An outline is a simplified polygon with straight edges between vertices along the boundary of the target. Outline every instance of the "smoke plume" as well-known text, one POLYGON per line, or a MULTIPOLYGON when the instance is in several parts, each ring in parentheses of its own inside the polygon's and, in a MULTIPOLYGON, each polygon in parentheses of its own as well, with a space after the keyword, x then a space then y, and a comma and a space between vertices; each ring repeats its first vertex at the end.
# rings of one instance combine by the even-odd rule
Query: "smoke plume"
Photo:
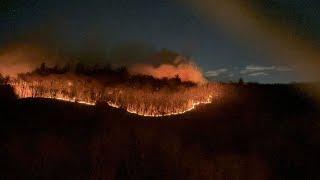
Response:
MULTIPOLYGON (((112 58, 95 58, 95 53, 88 56, 84 56, 81 53, 76 57, 72 55, 67 55, 60 52, 54 52, 51 48, 47 48, 44 46, 40 46, 36 44, 21 44, 21 43, 6 47, 0 51, 0 73, 4 75, 12 76, 14 77, 21 73, 33 72, 43 61, 48 66, 56 66, 54 65, 62 66, 68 63, 71 64, 76 64, 77 62, 81 62, 86 65, 92 64, 90 65, 98 64, 102 65, 109 63, 117 67, 126 65, 128 70, 131 75, 148 75, 158 79, 179 77, 182 81, 187 82, 185 81, 201 84, 205 83, 206 81, 200 68, 195 65, 192 60, 186 58, 174 52, 167 50, 152 53, 140 53, 141 50, 136 52, 144 55, 129 56, 119 61, 119 59, 114 57, 112 58), (139 58, 131 58, 133 57, 141 57, 139 58)), ((127 48, 118 54, 129 54, 127 48)))
POLYGON ((183 81, 188 81, 193 82, 198 84, 202 84, 206 82, 207 81, 204 77, 202 72, 195 64, 181 56, 177 56, 171 64, 167 63, 168 64, 162 64, 158 66, 156 66, 149 64, 138 64, 133 66, 129 68, 129 72, 132 74, 140 74, 153 76, 153 77, 158 79, 167 78, 173 78, 177 76, 183 81))
POLYGON ((53 55, 41 48, 27 44, 20 44, 18 45, 12 45, 1 50, 0 53, 0 73, 4 75, 13 76, 15 76, 20 73, 24 73, 33 71, 33 70, 43 62, 45 62, 49 65, 59 64, 58 63, 58 59, 61 59, 54 55, 53 55))

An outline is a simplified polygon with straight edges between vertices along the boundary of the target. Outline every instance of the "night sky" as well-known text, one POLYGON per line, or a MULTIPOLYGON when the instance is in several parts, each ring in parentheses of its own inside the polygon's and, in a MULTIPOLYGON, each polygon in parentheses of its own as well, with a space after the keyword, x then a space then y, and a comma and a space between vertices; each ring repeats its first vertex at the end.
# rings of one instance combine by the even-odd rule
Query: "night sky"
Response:
POLYGON ((0 0, 0 48, 5 48, 9 43, 36 41, 46 42, 61 51, 76 54, 87 50, 107 57, 114 48, 122 44, 143 44, 147 47, 160 50, 164 48, 169 49, 193 58, 209 79, 228 81, 243 78, 247 81, 272 82, 313 81, 319 79, 305 72, 317 65, 318 54, 320 38, 320 5, 318 0, 247 0, 241 1, 225 0, 214 0, 210 2, 191 0, 185 1, 161 0, 27 0, 0 0))

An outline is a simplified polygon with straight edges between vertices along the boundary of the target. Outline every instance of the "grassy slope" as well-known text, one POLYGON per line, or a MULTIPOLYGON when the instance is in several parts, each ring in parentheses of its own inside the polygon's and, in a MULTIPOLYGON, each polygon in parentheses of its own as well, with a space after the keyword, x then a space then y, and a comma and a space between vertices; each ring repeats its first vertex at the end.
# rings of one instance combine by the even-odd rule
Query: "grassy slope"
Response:
POLYGON ((225 96, 211 105, 199 107, 196 111, 179 116, 162 118, 147 118, 131 115, 123 111, 100 105, 93 107, 51 100, 36 99, 14 100, 13 96, 5 95, 0 100, 1 135, 0 164, 0 176, 11 179, 151 179, 271 179, 303 179, 307 177, 314 179, 320 178, 318 172, 318 162, 320 146, 320 120, 319 107, 305 94, 297 91, 291 86, 264 86, 260 85, 242 86, 236 86, 226 85, 225 96))

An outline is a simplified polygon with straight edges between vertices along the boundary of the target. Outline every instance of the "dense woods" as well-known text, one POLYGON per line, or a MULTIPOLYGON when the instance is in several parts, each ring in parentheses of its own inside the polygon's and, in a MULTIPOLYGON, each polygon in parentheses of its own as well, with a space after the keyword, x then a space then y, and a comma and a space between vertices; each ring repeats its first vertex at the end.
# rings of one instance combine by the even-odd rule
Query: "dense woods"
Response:
POLYGON ((180 79, 178 75, 173 78, 165 78, 159 79, 146 75, 133 75, 129 74, 126 68, 122 67, 113 69, 108 66, 101 66, 97 65, 91 66, 85 66, 79 63, 74 66, 67 64, 62 67, 47 67, 43 62, 40 67, 29 73, 19 74, 17 78, 12 78, 9 83, 13 87, 16 94, 21 98, 44 98, 57 99, 93 105, 98 102, 105 103, 111 106, 124 109, 132 113, 149 116, 159 116, 176 114, 180 114, 193 109, 197 105, 204 103, 209 103, 214 98, 219 96, 219 89, 217 84, 203 84, 199 85, 192 82, 185 82, 180 79))

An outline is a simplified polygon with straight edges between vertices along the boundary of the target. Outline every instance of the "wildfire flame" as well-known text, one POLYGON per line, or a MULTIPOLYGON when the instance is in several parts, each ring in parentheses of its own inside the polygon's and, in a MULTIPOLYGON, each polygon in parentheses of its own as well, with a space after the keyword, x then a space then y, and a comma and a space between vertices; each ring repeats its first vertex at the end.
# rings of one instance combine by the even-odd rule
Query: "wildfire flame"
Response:
MULTIPOLYGON (((210 94, 206 101, 200 101, 192 102, 189 107, 185 109, 181 108, 180 111, 174 112, 168 112, 164 114, 151 113, 153 112, 151 111, 139 112, 138 110, 133 107, 130 107, 126 108, 126 110, 128 113, 135 114, 140 116, 149 117, 160 117, 169 116, 180 115, 188 112, 193 110, 198 106, 202 104, 208 104, 212 103, 212 97, 210 94)), ((108 101, 107 104, 112 107, 116 108, 120 108, 121 106, 114 103, 110 101, 108 101)))
POLYGON ((140 89, 121 87, 100 87, 94 82, 89 83, 84 80, 84 82, 74 82, 64 79, 48 81, 40 79, 29 81, 28 80, 14 79, 10 83, 19 98, 42 98, 53 99, 93 106, 97 104, 97 102, 104 102, 108 105, 114 108, 126 110, 129 113, 147 117, 158 117, 180 115, 193 110, 198 106, 202 104, 209 104, 213 102, 213 99, 219 95, 216 90, 217 89, 210 86, 204 86, 196 87, 174 93, 156 92, 152 92, 140 89))

